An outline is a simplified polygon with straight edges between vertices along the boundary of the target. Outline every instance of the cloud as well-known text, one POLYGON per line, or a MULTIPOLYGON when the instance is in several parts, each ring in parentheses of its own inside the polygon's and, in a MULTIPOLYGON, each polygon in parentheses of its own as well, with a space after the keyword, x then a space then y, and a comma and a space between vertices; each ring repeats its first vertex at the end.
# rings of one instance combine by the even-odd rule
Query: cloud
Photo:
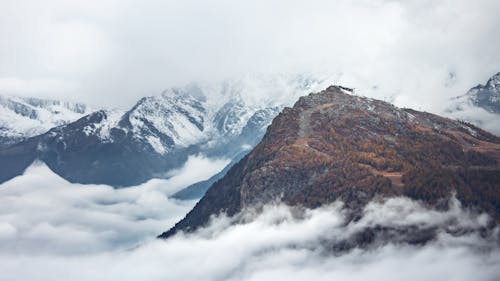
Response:
POLYGON ((340 83, 356 88, 362 94, 383 98, 393 98, 398 105, 432 109, 447 98, 458 95, 497 72, 500 64, 500 39, 494 35, 499 24, 500 3, 495 0, 473 2, 464 0, 416 1, 373 0, 369 1, 339 0, 335 1, 317 0, 307 2, 278 0, 237 1, 219 0, 207 2, 188 0, 181 3, 177 1, 72 1, 52 0, 43 2, 28 0, 22 2, 6 0, 0 4, 0 39, 3 43, 0 47, 0 79, 18 81, 15 88, 0 82, 0 91, 34 95, 37 91, 26 91, 37 85, 39 95, 62 97, 81 100, 99 105, 128 106, 140 97, 158 93, 167 87, 200 80, 209 81, 257 73, 306 72, 334 74, 340 83), (457 78, 449 84, 450 72, 457 78), (48 83, 35 83, 31 81, 56 81, 48 83))
POLYGON ((169 195, 173 194, 183 188, 190 185, 207 179, 221 171, 231 162, 231 159, 215 159, 207 158, 201 155, 190 155, 183 167, 177 170, 170 171, 169 173, 172 177, 168 180, 168 184, 163 182, 165 180, 152 180, 162 182, 163 186, 168 187, 167 191, 169 195))
POLYGON ((134 246, 146 240, 150 240, 182 218, 194 205, 194 201, 178 201, 168 198, 169 195, 188 185, 208 178, 221 170, 229 162, 225 160, 210 160, 201 156, 191 156, 183 168, 177 171, 167 180, 154 179, 138 186, 118 190, 106 185, 90 185, 72 184, 56 175, 44 163, 34 163, 24 174, 0 185, 0 252, 14 252, 38 254, 47 253, 83 254, 134 246))
POLYGON ((483 129, 493 133, 500 137, 500 119, 498 114, 495 114, 468 104, 463 104, 465 105, 461 105, 461 110, 450 112, 446 112, 446 115, 459 120, 463 120, 474 124, 483 129))
POLYGON ((372 202, 365 209, 362 219, 346 224, 345 215, 339 203, 313 210, 303 210, 280 205, 266 206, 262 212, 250 211, 237 218, 242 224, 231 224, 236 219, 223 216, 214 219, 209 226, 192 234, 180 234, 165 241, 153 239, 155 235, 169 227, 189 210, 194 202, 172 201, 166 197, 159 184, 147 184, 127 189, 114 190, 106 186, 70 184, 59 178, 41 164, 32 167, 23 175, 0 186, 0 269, 5 280, 65 280, 70 276, 74 280, 344 280, 496 280, 500 275, 500 250, 497 243, 498 229, 485 236, 482 231, 489 221, 488 216, 464 210, 456 200, 452 200, 448 211, 431 210, 409 199, 401 198, 372 202), (350 251, 341 253, 331 251, 332 242, 348 239, 367 228, 376 226, 402 228, 415 226, 419 229, 440 228, 437 238, 424 246, 411 245, 380 240, 370 249, 355 248, 350 251), (443 229, 466 228, 460 235, 449 235, 443 229))

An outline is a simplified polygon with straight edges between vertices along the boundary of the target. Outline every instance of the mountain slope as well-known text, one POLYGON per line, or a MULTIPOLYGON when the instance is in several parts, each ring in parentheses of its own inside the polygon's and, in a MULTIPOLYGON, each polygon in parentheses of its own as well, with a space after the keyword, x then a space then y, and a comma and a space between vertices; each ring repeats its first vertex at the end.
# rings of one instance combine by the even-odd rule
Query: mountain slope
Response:
POLYGON ((44 99, 9 96, 4 96, 0 95, 0 147, 9 145, 40 134, 44 133, 54 127, 66 124, 74 121, 91 112, 85 104, 44 99))
POLYGON ((500 213, 500 139, 474 126, 427 113, 397 108, 386 102, 351 95, 345 88, 332 86, 322 92, 303 97, 291 108, 285 108, 273 121, 261 142, 220 180, 215 183, 187 216, 171 229, 159 237, 166 238, 180 231, 190 232, 207 224, 211 216, 223 213, 233 216, 244 210, 258 207, 271 202, 282 202, 289 205, 315 208, 341 199, 353 218, 359 217, 363 207, 375 197, 407 196, 438 208, 445 208, 447 200, 452 193, 466 206, 488 212, 498 221, 500 213))

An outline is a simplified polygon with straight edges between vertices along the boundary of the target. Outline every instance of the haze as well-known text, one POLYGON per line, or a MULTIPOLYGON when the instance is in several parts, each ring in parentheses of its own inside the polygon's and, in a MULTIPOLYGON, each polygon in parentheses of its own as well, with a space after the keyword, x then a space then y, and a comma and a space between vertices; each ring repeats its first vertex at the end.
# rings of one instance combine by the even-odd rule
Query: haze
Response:
POLYGON ((122 1, 2 0, 0 7, 0 93, 70 99, 93 104, 98 106, 125 107, 132 105, 139 97, 161 93, 163 89, 196 81, 215 81, 255 74, 301 72, 333 75, 335 82, 354 87, 362 94, 378 97, 392 97, 398 105, 410 106, 431 109, 448 97, 463 94, 466 90, 496 73, 500 62, 500 37, 496 35, 500 24, 500 2, 493 0, 469 1, 465 0, 419 1, 372 0, 304 1, 275 0, 237 1, 222 0, 210 1, 122 1))

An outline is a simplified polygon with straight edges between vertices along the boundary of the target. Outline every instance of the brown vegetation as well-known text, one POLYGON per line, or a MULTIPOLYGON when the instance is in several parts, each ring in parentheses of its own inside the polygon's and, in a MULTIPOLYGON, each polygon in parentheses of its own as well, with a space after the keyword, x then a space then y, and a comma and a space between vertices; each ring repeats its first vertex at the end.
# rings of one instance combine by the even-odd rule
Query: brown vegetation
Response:
POLYGON ((336 87, 331 87, 324 91, 301 98, 293 108, 286 109, 276 117, 260 144, 221 180, 213 185, 191 213, 166 235, 187 227, 195 227, 207 221, 210 215, 225 211, 231 215, 244 208, 277 200, 290 204, 313 208, 341 199, 351 209, 358 210, 374 197, 405 195, 437 207, 447 207, 443 203, 453 192, 464 205, 488 212, 500 222, 500 139, 473 126, 426 113, 397 108, 387 103, 346 94, 336 87))

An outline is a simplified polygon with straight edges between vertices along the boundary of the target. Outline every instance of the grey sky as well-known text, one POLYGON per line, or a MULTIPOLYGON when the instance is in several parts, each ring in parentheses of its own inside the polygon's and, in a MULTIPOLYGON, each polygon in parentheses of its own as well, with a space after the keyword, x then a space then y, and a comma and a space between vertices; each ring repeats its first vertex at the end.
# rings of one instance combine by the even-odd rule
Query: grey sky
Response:
POLYGON ((142 96, 155 94, 167 87, 200 80, 211 81, 257 73, 298 72, 331 73, 339 77, 338 82, 357 88, 364 94, 380 97, 397 95, 396 102, 402 105, 428 107, 448 97, 460 94, 473 85, 484 81, 491 75, 500 70, 500 37, 497 30, 500 25, 500 2, 496 0, 421 0, 399 1, 377 0, 324 0, 302 1, 295 0, 213 1, 131 1, 123 0, 79 1, 49 0, 45 1, 25 0, 0 0, 0 92, 45 97, 60 97, 108 106, 128 106, 142 96), (451 71, 455 78, 448 79, 451 71))

